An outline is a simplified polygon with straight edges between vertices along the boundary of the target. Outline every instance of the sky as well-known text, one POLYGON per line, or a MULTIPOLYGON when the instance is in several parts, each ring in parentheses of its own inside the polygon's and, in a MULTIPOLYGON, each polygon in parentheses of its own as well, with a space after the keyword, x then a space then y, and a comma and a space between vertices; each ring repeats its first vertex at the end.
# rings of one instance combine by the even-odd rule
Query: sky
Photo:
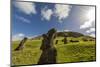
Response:
POLYGON ((52 28, 58 29, 56 30, 59 31, 72 31, 82 33, 86 35, 92 36, 95 37, 95 6, 78 5, 66 4, 49 3, 33 2, 24 2, 16 1, 12 1, 12 3, 11 8, 12 6, 11 13, 11 17, 12 23, 11 21, 12 27, 12 40, 19 40, 23 38, 23 37, 27 37, 30 38, 35 37, 42 34, 47 33, 48 30, 52 28))

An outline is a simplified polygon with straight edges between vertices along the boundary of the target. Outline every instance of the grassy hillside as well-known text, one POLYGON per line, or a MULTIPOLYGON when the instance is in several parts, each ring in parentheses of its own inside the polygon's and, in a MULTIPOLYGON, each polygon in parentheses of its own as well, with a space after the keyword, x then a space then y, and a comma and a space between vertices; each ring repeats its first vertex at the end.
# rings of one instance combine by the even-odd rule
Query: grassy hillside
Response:
MULTIPOLYGON (((76 38, 70 37, 66 38, 68 39, 68 43, 67 44, 63 44, 62 39, 64 38, 62 37, 57 37, 54 42, 54 44, 56 40, 59 40, 57 45, 56 43, 55 46, 56 44, 57 54, 56 60, 57 58, 57 63, 77 62, 82 61, 80 62, 85 61, 94 61, 96 60, 95 51, 95 46, 96 48, 95 43, 95 41, 84 41, 81 39, 85 37, 82 37, 84 36, 76 38), (80 42, 70 42, 70 40, 77 40, 80 42)), ((41 39, 39 40, 28 40, 25 44, 25 46, 23 50, 18 51, 14 51, 14 49, 18 46, 19 42, 19 41, 12 42, 12 65, 22 65, 33 64, 37 64, 38 61, 40 57, 41 53, 40 47, 41 45, 41 39)))

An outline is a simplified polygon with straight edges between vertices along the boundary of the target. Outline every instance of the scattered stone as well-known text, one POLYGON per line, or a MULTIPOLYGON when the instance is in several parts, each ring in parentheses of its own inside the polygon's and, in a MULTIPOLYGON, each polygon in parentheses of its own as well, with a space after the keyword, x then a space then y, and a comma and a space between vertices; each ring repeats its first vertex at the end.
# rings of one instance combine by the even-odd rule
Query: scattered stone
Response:
POLYGON ((84 41, 88 41, 89 40, 85 38, 81 39, 84 41))
POLYGON ((80 42, 77 40, 70 40, 70 42, 80 42))

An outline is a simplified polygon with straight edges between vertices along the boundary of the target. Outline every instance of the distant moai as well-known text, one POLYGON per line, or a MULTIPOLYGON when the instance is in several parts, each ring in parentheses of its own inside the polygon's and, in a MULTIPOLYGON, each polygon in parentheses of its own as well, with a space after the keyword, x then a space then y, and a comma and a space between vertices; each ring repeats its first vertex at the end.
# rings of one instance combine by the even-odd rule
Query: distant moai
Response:
POLYGON ((64 40, 64 44, 67 44, 67 40, 65 36, 63 42, 64 40))
POLYGON ((77 40, 70 40, 70 42, 80 42, 77 40))
POLYGON ((49 30, 48 33, 42 35, 43 37, 42 44, 40 48, 42 51, 42 53, 39 59, 38 64, 52 64, 56 63, 56 61, 57 51, 55 46, 54 43, 53 43, 56 36, 56 30, 53 28, 49 30))
POLYGON ((64 44, 67 44, 67 36, 68 35, 64 34, 64 39, 63 40, 64 44))
POLYGON ((85 38, 81 39, 84 41, 88 41, 89 40, 85 38))
POLYGON ((64 42, 64 39, 60 40, 63 42, 64 42))
POLYGON ((24 47, 25 42, 27 41, 27 37, 23 37, 25 38, 23 39, 15 50, 15 51, 22 50, 24 47))
POLYGON ((58 44, 58 40, 56 40, 55 44, 58 44))

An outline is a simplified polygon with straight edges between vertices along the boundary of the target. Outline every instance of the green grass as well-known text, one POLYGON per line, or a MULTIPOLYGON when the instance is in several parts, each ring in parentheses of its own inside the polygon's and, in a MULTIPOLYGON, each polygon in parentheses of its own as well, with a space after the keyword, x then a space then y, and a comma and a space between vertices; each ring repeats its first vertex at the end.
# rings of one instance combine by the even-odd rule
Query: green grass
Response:
MULTIPOLYGON (((58 39, 59 40, 57 45, 56 43, 55 46, 56 44, 57 54, 56 60, 57 58, 57 63, 74 62, 90 61, 94 61, 96 60, 95 51, 95 46, 96 48, 95 44, 95 41, 87 41, 85 42, 81 40, 81 36, 80 38, 68 38, 68 40, 74 39, 79 40, 79 42, 73 43, 68 41, 68 43, 66 44, 62 44, 64 43, 60 40, 64 39, 61 37, 54 39, 56 40, 58 39)), ((37 64, 38 61, 41 54, 40 45, 41 47, 41 40, 28 40, 25 44, 25 46, 23 50, 18 51, 14 51, 14 49, 18 46, 19 42, 20 41, 12 42, 12 65, 22 65, 33 64, 37 64)))

